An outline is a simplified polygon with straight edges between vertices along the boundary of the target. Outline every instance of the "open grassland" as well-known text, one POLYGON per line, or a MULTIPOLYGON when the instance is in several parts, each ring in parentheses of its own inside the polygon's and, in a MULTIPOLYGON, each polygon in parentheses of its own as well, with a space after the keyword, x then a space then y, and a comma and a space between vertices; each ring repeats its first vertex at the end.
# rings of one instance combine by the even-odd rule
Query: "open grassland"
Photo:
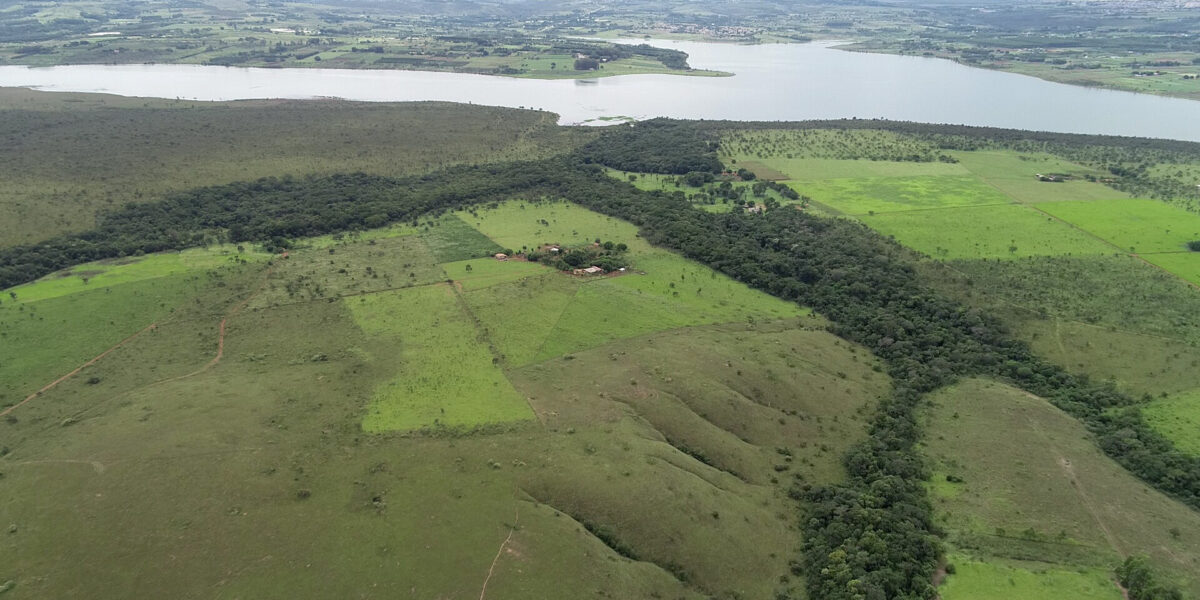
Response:
POLYGON ((5 290, 7 294, 16 294, 14 299, 27 303, 91 290, 100 287, 106 287, 210 269, 243 261, 262 260, 270 257, 268 253, 247 249, 239 252, 233 245, 218 245, 211 247, 100 261, 75 266, 44 277, 36 281, 5 290))
POLYGON ((1124 391, 1134 396, 1157 395, 1166 392, 1175 392, 1200 386, 1200 359, 1195 356, 1195 346, 1177 339, 1099 327, 1075 321, 1037 321, 1027 321, 1016 328, 1017 335, 1027 341, 1036 353, 1073 372, 1086 375, 1095 380, 1111 381, 1124 391))
POLYGON ((1100 179, 1112 176, 1107 173, 1073 163, 1052 155, 1039 153, 1021 153, 1010 151, 971 151, 953 153, 959 164, 975 176, 1017 201, 1024 203, 1047 202, 1070 200, 1078 201, 1126 198, 1126 194, 1087 178, 1100 179), (1038 180, 1038 175, 1065 175, 1071 177, 1065 181, 1047 182, 1038 180))
POLYGON ((395 378, 377 388, 362 427, 369 432, 445 427, 462 428, 521 421, 533 418, 528 406, 508 382, 485 343, 481 342, 475 325, 461 307, 452 286, 440 284, 399 291, 383 292, 347 299, 346 304, 357 323, 370 336, 399 350, 397 362, 400 366, 395 378))
POLYGON ((453 280, 463 291, 470 291, 510 282, 522 280, 532 276, 545 275, 554 269, 538 263, 521 260, 499 260, 492 258, 483 258, 447 263, 442 265, 447 277, 453 280))
POLYGON ((1144 256, 1145 260, 1195 285, 1200 287, 1200 253, 1194 252, 1187 253, 1173 253, 1155 254, 1144 256))
POLYGON ((456 213, 459 217, 502 247, 517 250, 538 248, 546 244, 559 244, 565 246, 578 246, 592 243, 597 240, 626 243, 633 255, 651 248, 638 237, 636 228, 632 224, 590 211, 572 203, 560 201, 510 201, 494 207, 486 207, 456 213))
POLYGON ((1118 247, 1140 254, 1168 252, 1186 252, 1188 242, 1200 239, 1200 215, 1155 200, 1125 199, 1112 199, 1083 202, 1058 202, 1039 205, 1039 209, 1106 240, 1118 247))
MULTIPOLYGON (((1057 563, 1067 570, 1077 566, 1111 569, 1126 555, 1147 553, 1158 568, 1180 580, 1200 569, 1200 514, 1150 488, 1103 455, 1091 441, 1084 426, 1041 399, 998 383, 971 379, 933 395, 924 419, 927 430, 926 453, 933 462, 934 482, 931 489, 937 519, 948 532, 949 544, 977 560, 1012 559, 1057 563)), ((1194 595, 1200 583, 1193 578, 1185 583, 1194 595)))
POLYGON ((462 215, 499 243, 509 248, 536 248, 546 243, 589 244, 598 239, 629 244, 630 270, 618 277, 580 278, 561 273, 474 290, 468 280, 463 282, 466 302, 489 333, 502 359, 513 365, 529 364, 619 339, 681 327, 719 323, 777 319, 808 314, 806 309, 750 289, 712 270, 668 252, 653 249, 638 237, 634 226, 569 204, 556 202, 530 203, 516 201, 462 215))
POLYGON ((183 253, 167 253, 108 263, 90 263, 8 291, 0 302, 0 367, 5 375, 0 380, 0 407, 16 403, 130 336, 153 325, 161 329, 168 322, 187 318, 194 310, 209 311, 214 308, 191 302, 201 290, 213 286, 227 287, 230 277, 244 269, 223 252, 190 251, 183 253), (85 281, 83 273, 95 273, 85 281))
POLYGON ((947 259, 966 258, 996 258, 1007 259, 1041 255, 1100 255, 1113 253, 1115 249, 1101 241, 1025 206, 1002 205, 882 214, 861 217, 864 222, 886 235, 894 236, 901 243, 935 258, 947 259))
POLYGON ((1143 415, 1152 426, 1175 443, 1178 449, 1200 456, 1200 388, 1197 388, 1159 398, 1143 407, 1143 415))
POLYGON ((1010 204, 1010 200, 1005 195, 969 176, 920 176, 910 177, 895 176, 891 177, 863 177, 851 179, 802 180, 789 182, 792 187, 802 194, 847 214, 858 215, 915 210, 922 210, 981 205, 1010 204))
POLYGON ((1033 257, 1012 261, 978 260, 926 261, 922 263, 922 279, 939 290, 965 303, 1002 315, 1013 313, 1020 319, 1037 318, 1077 321, 1096 326, 1177 339, 1185 342, 1200 343, 1200 292, 1178 278, 1129 255, 1087 257, 1033 257))
POLYGON ((1100 257, 1038 257, 1009 261, 984 260, 926 261, 921 265, 921 280, 953 298, 1002 318, 1014 332, 1039 354, 1073 372, 1099 380, 1112 380, 1119 388, 1135 396, 1174 393, 1200 386, 1200 360, 1195 357, 1194 345, 1200 342, 1200 292, 1185 282, 1134 257, 1117 255, 1100 257))
POLYGON ((940 597, 946 600, 1007 600, 1018 598, 1025 600, 1122 600, 1122 593, 1114 584, 1112 574, 1102 569, 1046 569, 1042 564, 1029 569, 1030 563, 1024 564, 1024 568, 1001 563, 972 560, 966 555, 949 556, 957 572, 948 578, 939 589, 940 597))
POLYGON ((129 203, 150 201, 172 191, 269 176, 363 172, 387 175, 418 174, 454 164, 533 158, 565 151, 590 134, 585 130, 559 128, 550 113, 438 103, 377 104, 336 101, 256 101, 221 103, 189 102, 0 89, 0 170, 6 174, 0 190, 0 246, 34 242, 59 234, 91 228, 97 213, 129 203))
POLYGON ((797 548, 795 503, 784 492, 794 479, 829 481, 841 478, 840 454, 864 435, 866 417, 889 383, 870 354, 823 331, 825 322, 687 261, 616 235, 630 226, 559 204, 579 223, 605 225, 612 237, 637 245, 647 274, 588 281, 544 271, 541 265, 485 259, 439 263, 427 236, 375 233, 299 243, 284 260, 229 264, 213 276, 182 273, 1 306, 21 319, 1 350, 19 357, 51 342, 100 339, 92 329, 65 336, 60 322, 105 294, 133 315, 152 316, 132 291, 143 288, 161 304, 177 280, 185 283, 174 317, 14 412, 5 427, 0 521, 17 526, 0 541, 12 598, 186 596, 219 593, 235 596, 362 595, 364 577, 373 582, 367 596, 470 597, 505 598, 553 597, 568 588, 585 595, 638 598, 765 597, 803 584, 787 565, 797 548), (489 348, 511 345, 535 353, 556 325, 555 314, 589 288, 611 306, 665 306, 696 324, 707 319, 735 323, 661 331, 674 322, 601 334, 594 348, 505 373, 489 348), (459 430, 449 437, 369 432, 436 425, 459 430), (222 357, 214 362, 221 319, 228 319, 222 357), (51 320, 48 306, 61 302, 63 314, 51 320), (128 576, 131 561, 147 569, 137 577, 128 576))
POLYGON ((365 240, 344 239, 333 245, 319 244, 290 251, 287 259, 277 259, 263 290, 250 301, 253 308, 342 297, 427 284, 445 280, 445 274, 422 238, 417 236, 379 237, 367 235, 365 240))
POLYGON ((491 256, 504 250, 489 238, 473 228, 456 215, 447 215, 432 222, 423 231, 421 235, 422 239, 438 262, 453 262, 491 256))

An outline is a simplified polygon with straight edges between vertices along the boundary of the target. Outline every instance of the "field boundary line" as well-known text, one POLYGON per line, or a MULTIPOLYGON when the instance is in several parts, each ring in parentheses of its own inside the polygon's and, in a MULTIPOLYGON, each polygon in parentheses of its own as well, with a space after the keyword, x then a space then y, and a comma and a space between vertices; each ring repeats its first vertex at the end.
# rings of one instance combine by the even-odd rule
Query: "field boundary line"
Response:
POLYGON ((157 322, 153 322, 144 328, 129 336, 72 371, 64 375, 33 393, 20 402, 9 407, 0 412, 0 417, 6 416, 19 407, 29 402, 55 387, 60 383, 72 377, 77 374, 85 368, 94 364, 109 354, 118 349, 147 331, 151 330, 157 327, 157 322))
MULTIPOLYGON (((1022 202, 1013 198, 1015 203, 1029 208, 1045 216, 1099 241, 1117 250, 1121 254, 1133 257, 1147 265, 1160 270, 1196 289, 1200 289, 1200 285, 1149 261, 1136 252, 1131 252, 1097 234, 1041 209, 1034 203, 1022 202)), ((1007 194, 993 183, 983 180, 988 184, 1002 193, 1007 194)))
POLYGON ((973 204, 950 206, 931 207, 884 211, 869 211, 866 213, 843 213, 849 216, 859 217, 864 216, 880 216, 921 212, 926 212, 944 210, 956 210, 987 207, 1021 205, 1020 203, 1013 201, 1007 201, 1009 202, 995 203, 973 204))

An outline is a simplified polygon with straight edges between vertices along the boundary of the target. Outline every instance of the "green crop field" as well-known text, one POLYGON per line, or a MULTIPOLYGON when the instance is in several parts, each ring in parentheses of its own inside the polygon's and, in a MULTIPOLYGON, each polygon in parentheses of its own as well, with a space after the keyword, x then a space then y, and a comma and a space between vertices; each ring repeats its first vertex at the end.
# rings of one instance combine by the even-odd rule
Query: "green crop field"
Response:
POLYGON ((933 257, 945 259, 968 258, 1015 258, 1039 255, 1101 255, 1115 253, 1115 248, 1025 206, 1006 205, 895 213, 861 217, 864 222, 883 233, 894 237, 903 244, 933 257))
POLYGON ((439 262, 452 262, 491 256, 504 249, 456 216, 448 215, 436 221, 422 233, 422 238, 439 262))
POLYGON ((1154 400, 1143 408, 1143 415, 1156 429, 1174 442, 1179 449, 1200 456, 1200 389, 1193 389, 1154 400))
POLYGON ((801 180, 789 182, 792 187, 802 194, 845 213, 854 215, 981 205, 1008 204, 1012 202, 1005 195, 969 176, 937 176, 905 177, 888 177, 845 179, 831 179, 819 181, 801 180))
POLYGON ((957 571, 939 587, 939 596, 946 600, 1007 600, 1018 598, 1025 600, 1122 600, 1122 593, 1114 584, 1111 574, 1101 569, 1032 569, 972 560, 965 556, 949 556, 957 571))
POLYGON ((1111 199, 1086 202, 1059 202, 1040 205, 1039 209, 1102 238, 1123 249, 1141 254, 1165 252, 1187 252, 1186 243, 1200 239, 1200 215, 1155 200, 1123 199, 1111 199))
MULTIPOLYGON (((1098 450, 1081 424, 1044 401, 1001 384, 983 380, 970 380, 935 394, 924 419, 931 433, 926 442, 926 452, 933 462, 935 512, 953 546, 980 558, 1031 560, 1062 565, 1063 570, 1075 567, 1112 567, 1124 554, 1147 553, 1158 567, 1181 577, 1193 572, 1200 559, 1200 514, 1145 485, 1098 450)), ((1192 593, 1199 591, 1200 582, 1189 582, 1192 593)))
POLYGON ((762 176, 773 179, 772 172, 785 175, 784 179, 808 181, 819 181, 831 179, 866 179, 900 177, 906 178, 921 177, 960 177, 969 175, 968 171, 960 165, 941 162, 904 162, 881 160, 817 158, 795 158, 774 157, 751 160, 747 159, 734 164, 745 166, 758 173, 757 169, 767 167, 762 176))
POLYGON ((363 424, 364 430, 373 432, 443 427, 466 427, 528 420, 533 416, 525 402, 510 385, 485 344, 480 342, 474 325, 461 308, 452 286, 438 284, 399 291, 375 293, 347 299, 346 304, 359 326, 371 337, 391 343, 401 350, 395 361, 399 367, 396 377, 377 389, 363 424))

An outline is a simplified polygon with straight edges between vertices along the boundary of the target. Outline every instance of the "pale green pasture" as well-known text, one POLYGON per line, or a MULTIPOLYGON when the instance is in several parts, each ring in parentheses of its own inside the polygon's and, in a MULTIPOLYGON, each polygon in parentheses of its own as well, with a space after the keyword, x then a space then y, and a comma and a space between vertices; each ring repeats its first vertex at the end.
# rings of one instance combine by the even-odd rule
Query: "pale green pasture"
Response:
POLYGON ((946 600, 1121 600, 1122 596, 1110 574, 1102 569, 1084 569, 1076 570, 1054 569, 1029 570, 1000 563, 983 562, 960 556, 950 556, 957 573, 948 576, 939 588, 940 596, 946 600))
POLYGON ((168 252, 118 259, 110 259, 79 265, 46 276, 38 280, 5 291, 15 293, 18 301, 26 303, 127 283, 204 270, 235 262, 240 258, 247 260, 261 260, 269 258, 269 254, 248 249, 240 254, 234 245, 221 245, 205 248, 190 249, 179 252, 168 252))
POLYGON ((498 260, 494 258, 480 258, 443 264, 446 275, 460 285, 463 290, 468 291, 522 279, 550 272, 551 268, 538 263, 519 260, 498 260))
POLYGON ((890 212, 911 210, 1011 203, 1010 199, 995 189, 970 176, 924 176, 920 177, 883 177, 848 179, 802 180, 787 182, 801 194, 848 214, 857 215, 875 212, 890 212))
POLYGON ((893 236, 903 244, 934 257, 946 259, 967 258, 1011 258, 1040 255, 1102 255, 1117 252, 1111 246, 1031 208, 1019 205, 1001 205, 904 212, 860 217, 863 221, 884 234, 893 236))
POLYGON ((1088 181, 1084 177, 1090 175, 1096 178, 1110 177, 1107 173, 1079 165, 1047 154, 1004 151, 973 151, 953 154, 967 170, 1019 202, 1079 201, 1124 198, 1128 196, 1101 183, 1088 181), (1045 182, 1038 179, 1037 174, 1047 175, 1052 173, 1070 175, 1076 178, 1062 182, 1045 182))
POLYGON ((1144 255, 1142 257, 1151 263, 1162 268, 1171 273, 1200 287, 1200 252, 1157 254, 1144 255))
POLYGON ((1200 388, 1157 399, 1143 407, 1143 415, 1154 428, 1174 442, 1177 448, 1200 457, 1200 388))
POLYGON ((497 208, 482 208, 476 211, 455 213, 461 218, 503 247, 518 250, 522 248, 536 248, 545 244, 554 243, 568 246, 589 244, 596 240, 627 243, 632 253, 649 250, 650 246, 637 237, 637 228, 630 223, 602 215, 570 203, 558 201, 548 202, 511 201, 502 204, 497 208))
POLYGON ((1189 241, 1200 240, 1200 215, 1158 201, 1127 198, 1085 202, 1066 202, 1048 203, 1038 208, 1131 252, 1146 253, 1186 251, 1186 245, 1189 241))
POLYGON ((411 430, 435 427, 470 427, 495 423, 510 423, 534 418, 528 404, 512 387, 456 298, 453 289, 447 285, 433 285, 348 298, 345 302, 359 328, 382 344, 398 347, 399 353, 375 356, 374 360, 396 360, 397 374, 376 388, 362 426, 366 431, 411 430))

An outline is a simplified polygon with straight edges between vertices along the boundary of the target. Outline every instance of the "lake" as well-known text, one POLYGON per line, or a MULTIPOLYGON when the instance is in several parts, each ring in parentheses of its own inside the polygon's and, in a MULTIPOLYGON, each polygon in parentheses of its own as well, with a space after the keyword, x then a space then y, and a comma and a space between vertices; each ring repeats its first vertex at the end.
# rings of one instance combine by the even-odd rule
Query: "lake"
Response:
POLYGON ((402 101, 435 100, 543 109, 560 114, 562 124, 595 123, 603 117, 718 119, 777 121, 858 117, 1002 127, 1033 130, 1156 137, 1200 141, 1200 102, 1117 91, 1070 86, 1009 73, 973 68, 942 59, 849 52, 834 49, 827 43, 743 45, 657 40, 652 44, 687 51, 692 67, 735 73, 733 77, 689 77, 673 75, 635 75, 582 80, 543 80, 418 71, 242 68, 189 65, 87 65, 38 68, 0 66, 0 85, 56 91, 99 92, 127 96, 216 100, 333 97, 366 101, 402 101))

